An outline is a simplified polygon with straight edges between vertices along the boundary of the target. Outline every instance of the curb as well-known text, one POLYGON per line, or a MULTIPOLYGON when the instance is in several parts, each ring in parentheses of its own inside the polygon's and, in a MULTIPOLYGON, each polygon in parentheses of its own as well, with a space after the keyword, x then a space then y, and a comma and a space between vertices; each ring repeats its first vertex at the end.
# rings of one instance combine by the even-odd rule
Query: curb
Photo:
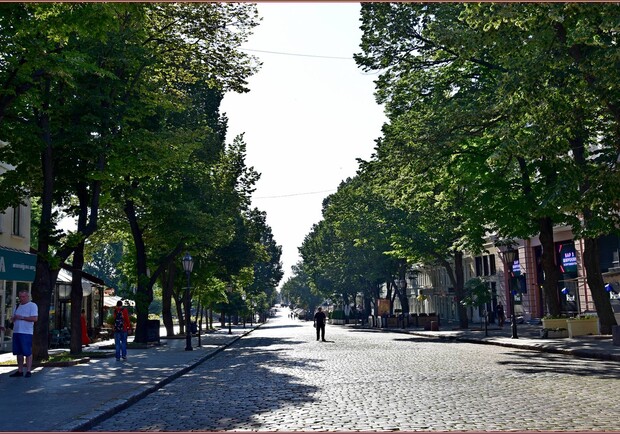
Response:
POLYGON ((254 328, 240 334, 227 343, 218 348, 211 351, 192 363, 167 376, 153 379, 154 383, 141 390, 137 390, 128 397, 111 401, 103 405, 103 408, 95 410, 90 413, 80 417, 69 423, 54 429, 56 431, 65 431, 78 432, 87 431, 101 422, 113 416, 119 412, 126 409, 135 403, 152 393, 160 389, 167 384, 185 374, 229 347, 242 338, 261 326, 259 325, 254 328))

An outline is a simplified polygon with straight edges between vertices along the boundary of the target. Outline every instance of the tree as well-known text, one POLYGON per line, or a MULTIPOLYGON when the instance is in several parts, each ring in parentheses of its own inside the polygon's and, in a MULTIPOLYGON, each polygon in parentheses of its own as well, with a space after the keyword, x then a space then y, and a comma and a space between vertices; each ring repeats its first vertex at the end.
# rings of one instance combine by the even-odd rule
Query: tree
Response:
MULTIPOLYGON (((431 165, 443 166, 460 188, 461 206, 458 211, 465 234, 475 235, 475 225, 506 238, 528 237, 539 231, 543 249, 544 284, 548 311, 559 313, 557 280, 560 276, 553 255, 553 224, 571 223, 578 234, 583 215, 588 222, 587 206, 607 208, 601 217, 616 205, 616 200, 604 200, 583 193, 601 190, 584 188, 583 178, 596 167, 599 174, 608 169, 613 158, 586 158, 590 166, 575 164, 570 160, 580 155, 580 142, 588 152, 611 157, 614 153, 599 152, 599 138, 608 136, 616 112, 615 93, 603 95, 598 85, 614 79, 618 69, 609 70, 617 51, 617 36, 611 29, 619 10, 617 5, 517 4, 365 4, 362 8, 364 53, 355 57, 364 69, 383 71, 377 83, 377 95, 380 102, 385 102, 391 123, 386 128, 386 141, 393 145, 381 155, 394 154, 394 148, 422 163, 416 170, 424 171, 431 165), (581 49, 596 56, 580 57, 581 49), (588 77, 593 73, 599 77, 591 82, 588 77), (583 183, 570 185, 570 179, 583 183)), ((590 285, 602 321, 608 323, 610 313, 601 297, 602 285, 593 281, 590 285)), ((600 274, 588 260, 588 280, 600 274)), ((614 231, 611 218, 597 233, 614 231)))
MULTIPOLYGON (((39 227, 37 276, 33 290, 33 298, 43 312, 37 324, 34 345, 36 359, 47 357, 47 335, 49 303, 58 268, 73 252, 76 246, 96 230, 102 181, 124 181, 122 166, 128 162, 127 146, 142 146, 143 154, 153 150, 146 141, 154 132, 162 133, 162 124, 149 124, 149 120, 162 119, 161 113, 180 109, 185 85, 200 81, 215 89, 245 91, 245 78, 255 70, 252 58, 236 50, 257 23, 254 5, 192 4, 157 5, 153 4, 35 4, 4 6, 1 19, 8 24, 0 36, 7 42, 2 58, 4 63, 0 109, 1 125, 11 144, 1 157, 19 167, 11 179, 2 179, 11 202, 16 202, 26 194, 41 197, 41 220, 39 227), (89 221, 75 235, 60 239, 55 231, 54 207, 69 209, 70 197, 79 197, 74 188, 84 183, 88 184, 89 221), (69 175, 66 182, 60 175, 69 175), (58 248, 54 247, 61 241, 65 242, 58 248)), ((176 130, 176 138, 190 139, 188 134, 176 130)), ((137 262, 145 272, 144 261, 137 262)))

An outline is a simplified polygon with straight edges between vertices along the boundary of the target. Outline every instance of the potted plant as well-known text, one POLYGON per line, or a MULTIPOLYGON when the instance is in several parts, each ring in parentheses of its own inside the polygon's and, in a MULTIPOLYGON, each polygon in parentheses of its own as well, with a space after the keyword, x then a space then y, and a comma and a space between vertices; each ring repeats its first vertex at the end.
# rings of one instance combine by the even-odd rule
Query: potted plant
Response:
POLYGON ((568 334, 570 338, 577 336, 589 335, 593 335, 600 334, 600 329, 599 324, 598 317, 593 315, 583 315, 578 317, 572 318, 568 318, 567 321, 568 334))

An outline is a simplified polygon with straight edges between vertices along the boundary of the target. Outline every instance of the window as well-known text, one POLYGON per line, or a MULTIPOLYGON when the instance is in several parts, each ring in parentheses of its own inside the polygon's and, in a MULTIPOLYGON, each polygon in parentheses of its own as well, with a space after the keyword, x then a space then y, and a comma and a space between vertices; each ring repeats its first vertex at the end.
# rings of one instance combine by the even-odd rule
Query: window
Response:
POLYGON ((486 255, 482 256, 475 257, 475 273, 477 277, 484 276, 495 275, 496 273, 495 255, 486 255))
POLYGON ((483 271, 482 262, 482 258, 481 256, 477 256, 476 258, 475 256, 475 273, 476 277, 478 277, 482 275, 483 271))
POLYGON ((13 235, 21 236, 21 207, 19 204, 18 206, 13 208, 13 229, 12 231, 13 235))

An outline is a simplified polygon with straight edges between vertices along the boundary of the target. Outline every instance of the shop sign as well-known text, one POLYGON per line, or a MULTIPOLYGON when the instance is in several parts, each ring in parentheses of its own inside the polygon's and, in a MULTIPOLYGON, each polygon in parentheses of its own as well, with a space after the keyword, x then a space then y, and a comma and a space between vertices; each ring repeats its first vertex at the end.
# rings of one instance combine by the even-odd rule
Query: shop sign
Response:
POLYGON ((36 268, 36 256, 25 252, 0 247, 0 280, 30 282, 34 281, 36 268))

